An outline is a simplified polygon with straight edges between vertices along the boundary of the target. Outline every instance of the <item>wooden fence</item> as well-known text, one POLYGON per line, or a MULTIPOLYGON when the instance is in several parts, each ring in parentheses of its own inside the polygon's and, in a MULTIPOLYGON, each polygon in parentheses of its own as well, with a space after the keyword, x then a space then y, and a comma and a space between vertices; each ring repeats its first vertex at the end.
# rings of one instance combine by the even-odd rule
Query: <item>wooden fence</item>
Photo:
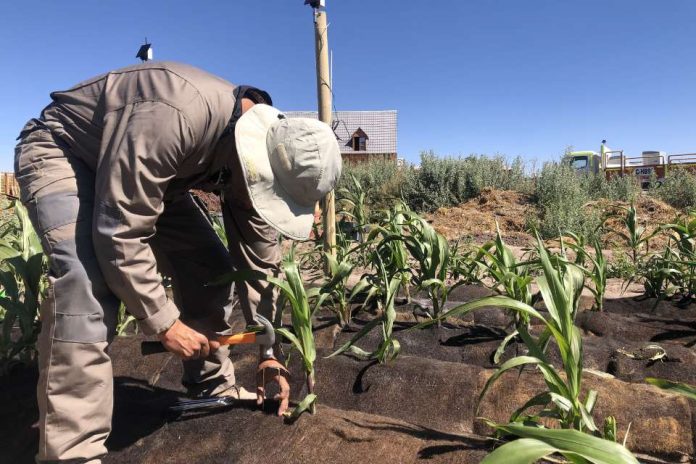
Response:
POLYGON ((0 175, 0 194, 9 196, 14 197, 19 197, 19 186, 17 182, 13 173, 7 172, 2 172, 0 175))

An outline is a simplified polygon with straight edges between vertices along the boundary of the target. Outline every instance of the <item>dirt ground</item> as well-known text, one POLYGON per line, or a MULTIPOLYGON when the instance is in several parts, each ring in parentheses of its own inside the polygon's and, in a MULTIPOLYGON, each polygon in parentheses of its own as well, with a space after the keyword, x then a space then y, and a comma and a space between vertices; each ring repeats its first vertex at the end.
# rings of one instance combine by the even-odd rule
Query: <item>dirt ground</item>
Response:
MULTIPOLYGON (((395 333, 403 352, 394 362, 384 365, 345 356, 326 357, 352 337, 373 315, 359 311, 349 327, 341 331, 331 313, 322 310, 315 318, 317 392, 320 405, 316 415, 306 415, 292 425, 273 415, 273 401, 263 411, 250 404, 193 414, 170 414, 166 408, 185 396, 181 381, 181 364, 170 353, 141 357, 139 347, 142 336, 118 337, 111 348, 115 380, 114 425, 104 463, 309 463, 399 462, 478 463, 493 447, 489 430, 480 416, 504 423, 515 409, 545 388, 540 374, 532 369, 504 375, 477 405, 484 384, 496 368, 492 356, 509 329, 509 314, 497 308, 485 308, 463 318, 452 318, 440 329, 409 331, 416 320, 412 304, 399 305, 395 333)), ((585 368, 584 391, 597 390, 599 399, 593 414, 598 425, 609 415, 616 415, 621 439, 627 435, 627 445, 645 463, 693 463, 696 440, 696 403, 644 383, 645 376, 696 384, 696 305, 680 310, 669 301, 640 300, 641 285, 633 284, 624 291, 622 280, 609 279, 604 312, 590 311, 593 296, 585 291, 576 323, 583 335, 585 368), (647 345, 659 345, 666 354, 659 360, 649 359, 655 350, 647 345)), ((508 242, 519 255, 532 238, 525 231, 525 218, 530 209, 530 199, 515 192, 491 191, 458 207, 439 210, 429 216, 436 228, 450 239, 467 236, 478 245, 494 237, 496 217, 508 242)), ((29 366, 0 378, 0 463, 31 463, 38 445, 35 367, 29 366)), ((252 390, 256 357, 254 347, 236 347, 231 354, 239 383, 252 390)), ((650 224, 670 221, 677 212, 656 200, 641 197, 637 205, 640 217, 650 224)), ((481 285, 459 286, 450 295, 449 307, 494 293, 481 285)), ((302 399, 304 384, 297 355, 291 358, 293 399, 302 399)), ((379 331, 373 331, 357 344, 366 350, 374 349, 381 340, 379 331)), ((524 346, 513 342, 502 360, 524 353, 524 346)), ((554 365, 561 366, 560 354, 552 346, 547 356, 554 365)), ((234 312, 233 326, 240 329, 244 325, 239 311, 234 312)), ((427 306, 425 295, 414 294, 414 301, 427 306)))
MULTIPOLYGON (((221 463, 394 462, 477 463, 493 446, 486 436, 491 431, 478 417, 504 422, 518 406, 544 388, 541 376, 532 369, 503 376, 476 409, 478 395, 495 368, 491 357, 504 335, 510 318, 502 309, 486 308, 464 318, 453 318, 440 330, 409 331, 415 319, 410 305, 399 306, 395 332, 403 350, 399 358, 385 366, 344 356, 326 358, 332 351, 354 335, 371 316, 361 311, 347 330, 339 330, 331 313, 324 311, 316 316, 318 412, 291 425, 272 415, 272 403, 262 412, 250 404, 195 414, 173 415, 166 408, 184 396, 180 363, 168 353, 143 358, 139 352, 140 336, 118 337, 111 349, 116 383, 115 390, 114 429, 108 443, 110 453, 104 463, 132 462, 137 463, 221 463)), ((627 445, 644 462, 691 462, 695 446, 696 403, 645 384, 644 378, 650 376, 696 384, 696 308, 678 309, 669 302, 662 302, 653 310, 653 301, 636 301, 638 287, 621 294, 619 281, 612 279, 604 313, 582 311, 576 320, 584 339, 585 369, 584 390, 595 389, 599 395, 594 417, 599 424, 607 415, 616 415, 622 440, 628 429, 627 445), (652 361, 643 356, 647 344, 659 344, 667 353, 661 361, 652 361)), ((0 462, 31 463, 37 446, 35 384, 36 368, 20 369, 0 382, 0 462)), ((256 356, 253 347, 236 347, 232 353, 239 383, 252 389, 256 356)), ((450 306, 492 293, 479 286, 462 286, 452 292, 450 306)), ((298 357, 291 358, 293 398, 301 399, 304 385, 298 357)), ((358 343, 365 350, 375 348, 381 339, 376 330, 358 343)), ((525 352, 523 345, 512 344, 503 359, 525 352)), ((559 354, 553 348, 548 352, 551 363, 560 366, 559 354)), ((244 326, 238 311, 234 317, 235 328, 244 326)), ((582 305, 589 308, 592 299, 583 295, 582 305)), ((425 305, 422 295, 413 298, 425 305)))
MULTIPOLYGON (((515 246, 527 246, 533 243, 532 236, 527 233, 527 220, 529 216, 538 214, 530 196, 514 191, 506 191, 487 188, 482 191, 480 196, 455 207, 441 208, 432 213, 426 215, 435 229, 449 240, 465 239, 479 245, 495 237, 497 221, 507 244, 515 246)), ((680 214, 678 210, 661 201, 646 195, 640 195, 635 204, 638 213, 639 223, 650 232, 659 224, 669 223, 680 214)), ((628 203, 603 200, 587 203, 586 208, 601 212, 610 211, 620 212, 620 207, 628 207, 628 203)), ((623 246, 622 239, 613 233, 609 232, 603 236, 604 246, 608 248, 619 248, 623 246)), ((651 249, 658 249, 666 244, 666 237, 662 236, 651 240, 651 249)), ((606 224, 609 229, 623 230, 618 218, 610 218, 606 224)))

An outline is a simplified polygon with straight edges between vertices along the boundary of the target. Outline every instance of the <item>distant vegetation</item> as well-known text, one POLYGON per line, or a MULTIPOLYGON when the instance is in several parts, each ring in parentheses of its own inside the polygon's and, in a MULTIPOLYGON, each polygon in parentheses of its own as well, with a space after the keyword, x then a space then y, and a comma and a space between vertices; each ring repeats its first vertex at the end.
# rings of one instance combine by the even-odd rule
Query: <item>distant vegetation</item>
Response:
MULTIPOLYGON (((418 212, 431 212, 439 208, 455 206, 478 196, 484 187, 505 190, 512 190, 528 195, 531 203, 537 207, 536 213, 527 218, 530 228, 536 228, 544 238, 559 236, 559 231, 572 230, 591 236, 602 220, 597 213, 589 213, 581 207, 588 202, 603 199, 631 203, 642 193, 635 179, 630 176, 608 180, 602 175, 578 175, 569 167, 556 162, 547 162, 539 170, 531 170, 519 157, 511 160, 501 156, 474 155, 455 157, 439 157, 431 152, 422 153, 419 165, 407 164, 399 169, 393 162, 379 160, 371 162, 345 166, 340 186, 349 187, 352 173, 363 187, 368 207, 377 209, 391 205, 396 199, 403 199, 410 208, 418 212)), ((696 207, 696 176, 684 170, 672 170, 662 185, 653 184, 646 193, 684 211, 696 207)))

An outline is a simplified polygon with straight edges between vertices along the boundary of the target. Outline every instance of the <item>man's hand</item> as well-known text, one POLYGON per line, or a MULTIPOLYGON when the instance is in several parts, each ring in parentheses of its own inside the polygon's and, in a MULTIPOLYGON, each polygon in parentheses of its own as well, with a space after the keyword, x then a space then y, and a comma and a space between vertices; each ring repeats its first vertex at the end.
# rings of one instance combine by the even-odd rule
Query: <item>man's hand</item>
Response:
POLYGON ((288 408, 289 404, 290 390, 289 379, 290 375, 285 366, 275 359, 266 359, 259 364, 257 371, 257 405, 262 407, 265 397, 265 387, 270 383, 277 383, 280 392, 274 396, 274 400, 279 401, 279 407, 277 412, 278 416, 282 416, 288 408))
POLYGON ((212 352, 216 351, 220 345, 217 341, 210 340, 204 335, 194 330, 179 320, 177 320, 169 329, 162 333, 158 334, 158 338, 166 349, 171 352, 186 360, 205 358, 212 352))

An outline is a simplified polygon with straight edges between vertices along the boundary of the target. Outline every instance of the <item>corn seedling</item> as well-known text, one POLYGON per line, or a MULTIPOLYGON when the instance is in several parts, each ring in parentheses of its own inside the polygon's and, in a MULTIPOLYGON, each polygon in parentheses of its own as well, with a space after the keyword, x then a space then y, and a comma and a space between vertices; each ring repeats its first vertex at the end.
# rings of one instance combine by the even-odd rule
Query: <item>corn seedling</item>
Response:
POLYGON ((129 314, 126 310, 125 304, 121 303, 119 307, 117 321, 116 332, 117 336, 121 336, 125 335, 132 324, 133 330, 136 334, 138 329, 135 317, 129 314))
POLYGON ((673 263, 678 262, 678 256, 670 247, 666 247, 662 255, 654 255, 647 259, 638 269, 636 275, 629 277, 623 287, 626 288, 637 278, 641 278, 643 282, 644 292, 642 298, 656 298, 655 306, 663 299, 670 297, 678 290, 672 282, 679 279, 681 272, 678 265, 673 265, 673 263))
POLYGON ((686 384, 662 379, 654 378, 646 378, 645 381, 650 384, 656 386, 660 388, 686 397, 693 400, 696 400, 696 387, 686 384))
POLYGON ((404 291, 408 300, 410 301, 410 290, 409 285, 411 277, 410 271, 409 254, 403 239, 407 234, 407 224, 411 211, 404 202, 400 201, 395 204, 393 208, 378 212, 378 223, 374 225, 367 238, 365 245, 375 244, 373 251, 370 255, 371 265, 375 270, 378 280, 380 271, 378 267, 383 266, 389 276, 399 275, 401 280, 400 286, 404 291))
POLYGON ((519 439, 509 442, 498 448, 483 459, 480 464, 531 464, 555 454, 560 454, 570 462, 577 464, 639 464, 639 462, 625 446, 606 439, 598 438, 576 430, 564 430, 533 427, 512 423, 504 425, 491 424, 500 432, 513 436, 519 437, 519 439))
POLYGON ((450 252, 450 275, 451 279, 457 282, 462 282, 462 284, 471 284, 476 282, 480 282, 480 273, 477 263, 474 258, 475 256, 475 251, 462 251, 461 242, 457 241, 452 246, 450 252))
POLYGON ((0 298, 0 306, 3 310, 2 319, 2 329, 0 341, 0 360, 10 360, 17 357, 21 360, 28 361, 34 357, 35 345, 39 330, 38 316, 40 303, 48 286, 43 275, 46 269, 46 259, 43 253, 40 241, 30 222, 27 211, 20 202, 14 201, 11 206, 14 210, 17 220, 4 229, 0 241, 0 284, 4 293, 0 298), (19 337, 13 332, 19 327, 19 337))
MULTIPOLYGON (((530 422, 539 423, 541 416, 558 419, 561 427, 600 434, 591 415, 597 396, 596 391, 590 391, 584 400, 580 399, 583 368, 582 338, 574 322, 578 309, 578 302, 584 280, 583 274, 578 267, 559 257, 552 258, 538 236, 537 247, 542 274, 536 279, 549 315, 545 317, 530 305, 505 296, 496 296, 479 299, 456 307, 443 314, 441 318, 456 315, 463 315, 485 306, 497 306, 516 311, 538 319, 545 325, 544 331, 535 339, 523 325, 518 332, 527 347, 528 354, 505 361, 486 383, 479 397, 480 402, 491 386, 505 372, 525 366, 534 366, 542 373, 548 390, 532 398, 512 415, 511 422, 530 422), (561 355, 564 376, 549 362, 543 349, 551 336, 556 343, 561 355), (538 415, 525 415, 526 411, 533 406, 543 406, 544 410, 538 415)), ((419 328, 433 323, 427 322, 414 327, 419 328)))
MULTIPOLYGON (((313 310, 310 304, 310 299, 315 298, 321 299, 326 297, 319 294, 319 288, 305 290, 296 261, 293 247, 290 252, 283 260, 281 264, 281 270, 284 275, 283 279, 257 271, 245 270, 228 273, 217 280, 212 284, 225 284, 233 281, 262 280, 270 283, 279 289, 283 300, 285 304, 279 305, 279 311, 275 319, 280 320, 281 313, 286 305, 290 306, 291 311, 292 331, 284 327, 277 327, 275 331, 289 341, 293 347, 301 356, 306 378, 307 395, 292 411, 288 411, 287 416, 293 421, 306 410, 315 413, 316 403, 314 365, 316 358, 316 349, 314 339, 312 321, 313 310)), ((321 301, 315 307, 319 306, 321 301)))
POLYGON ((452 264, 452 256, 449 245, 444 237, 422 218, 414 213, 409 213, 407 217, 409 234, 400 238, 405 244, 408 251, 417 264, 416 268, 412 272, 412 281, 418 290, 425 290, 428 294, 431 304, 431 311, 425 313, 436 319, 443 310, 451 290, 466 282, 460 281, 452 285, 447 285, 447 280, 452 264))
POLYGON ((352 174, 348 174, 352 184, 349 188, 345 187, 337 190, 337 194, 338 198, 337 202, 342 209, 339 213, 352 219, 355 223, 355 239, 359 242, 363 241, 364 228, 368 223, 368 212, 366 204, 366 193, 358 179, 352 174))
MULTIPOLYGON (((500 294, 529 305, 533 305, 534 299, 531 288, 532 277, 531 272, 532 264, 528 262, 517 262, 512 251, 504 242, 499 228, 496 223, 497 233, 495 239, 481 247, 473 261, 481 269, 483 277, 488 277, 493 281, 491 288, 500 294)), ((516 311, 510 311, 515 329, 504 338, 494 355, 493 361, 497 364, 509 343, 519 335, 520 326, 529 327, 529 318, 527 314, 516 311)))
POLYGON ((226 230, 224 226, 223 220, 220 215, 214 215, 211 219, 213 228, 218 237, 225 246, 226 247, 228 246, 228 242, 226 230))
POLYGON ((674 245, 671 249, 671 256, 669 261, 670 269, 675 269, 675 272, 670 271, 670 275, 674 278, 684 295, 679 306, 685 306, 690 303, 696 291, 696 212, 691 212, 688 216, 677 222, 664 225, 660 228, 670 233, 670 245, 674 245))
POLYGON ((625 216, 620 216, 620 220, 625 228, 625 232, 617 230, 611 230, 617 235, 624 239, 631 253, 630 255, 634 265, 637 266, 641 257, 641 249, 644 248, 646 254, 649 248, 649 240, 659 233, 659 227, 651 233, 647 233, 645 227, 639 225, 637 210, 632 203, 628 208, 622 206, 621 209, 625 211, 625 216))
POLYGON ((376 298, 381 315, 369 322, 350 340, 329 356, 331 357, 348 352, 362 359, 376 359, 381 363, 385 363, 396 358, 400 351, 400 344, 393 336, 393 326, 396 316, 395 301, 402 279, 399 273, 389 275, 378 254, 375 254, 379 273, 363 277, 353 292, 368 290, 368 299, 376 298), (372 352, 367 352, 354 344, 377 326, 381 327, 382 341, 376 350, 372 352))
POLYGON ((349 325, 352 318, 352 315, 347 285, 348 279, 356 266, 350 256, 360 247, 351 249, 343 234, 339 232, 337 235, 337 245, 335 249, 335 255, 330 253, 324 253, 325 267, 328 271, 328 279, 320 289, 320 295, 326 295, 331 301, 330 309, 338 316, 340 327, 345 327, 349 325))
POLYGON ((575 252, 577 257, 582 256, 582 263, 588 262, 592 266, 589 270, 585 267, 579 267, 588 279, 592 282, 592 286, 585 286, 594 296, 594 309, 598 311, 602 311, 607 284, 608 262, 602 251, 601 243, 598 238, 594 238, 592 242, 594 250, 594 254, 589 253, 584 246, 578 245, 577 241, 569 245, 575 252))

